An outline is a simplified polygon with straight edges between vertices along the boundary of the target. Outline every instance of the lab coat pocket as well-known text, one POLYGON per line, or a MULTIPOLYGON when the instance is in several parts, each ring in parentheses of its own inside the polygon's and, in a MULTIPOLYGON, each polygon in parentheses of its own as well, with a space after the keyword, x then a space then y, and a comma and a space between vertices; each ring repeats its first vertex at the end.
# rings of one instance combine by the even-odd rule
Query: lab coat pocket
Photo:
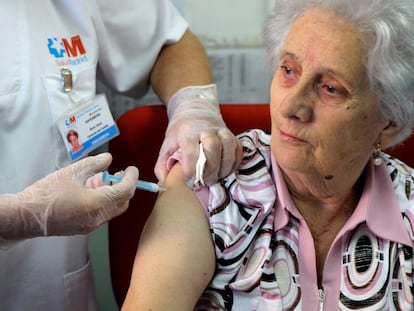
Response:
POLYGON ((97 302, 96 295, 94 289, 92 266, 90 260, 87 265, 76 271, 69 273, 64 276, 65 298, 65 302, 66 310, 85 310, 85 306, 88 306, 88 311, 96 310, 97 302))
MULTIPOLYGON (((61 136, 57 125, 57 121, 71 110, 75 109, 79 105, 72 102, 68 93, 64 92, 63 87, 63 77, 59 74, 52 74, 43 76, 43 82, 46 92, 48 98, 49 108, 51 114, 51 118, 53 122, 53 135, 54 147, 56 151, 56 166, 58 169, 66 165, 70 162, 69 156, 66 149, 65 144, 61 136)), ((74 97, 81 99, 81 101, 89 100, 95 96, 96 88, 96 67, 89 67, 77 72, 73 68, 72 75, 72 81, 73 89, 71 92, 74 97)))

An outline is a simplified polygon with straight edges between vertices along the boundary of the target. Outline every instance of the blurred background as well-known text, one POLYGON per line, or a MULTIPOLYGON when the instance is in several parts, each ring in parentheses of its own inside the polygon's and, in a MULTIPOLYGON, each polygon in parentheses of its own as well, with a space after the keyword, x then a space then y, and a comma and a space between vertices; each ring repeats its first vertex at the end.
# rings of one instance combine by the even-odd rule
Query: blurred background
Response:
MULTIPOLYGON (((273 9, 273 0, 171 0, 180 12, 188 21, 191 29, 200 39, 207 50, 213 70, 213 77, 218 89, 220 103, 265 103, 269 101, 268 92, 271 79, 271 73, 267 68, 262 40, 262 30, 264 22, 273 9)), ((107 226, 103 225, 90 235, 90 248, 99 303, 101 311, 119 311, 114 299, 110 279, 107 234, 107 226)), ((144 98, 137 100, 118 94, 110 92, 101 85, 98 85, 98 92, 105 92, 110 102, 115 103, 111 108, 116 119, 126 111, 138 105, 149 105, 160 104, 159 98, 151 91, 144 98)))

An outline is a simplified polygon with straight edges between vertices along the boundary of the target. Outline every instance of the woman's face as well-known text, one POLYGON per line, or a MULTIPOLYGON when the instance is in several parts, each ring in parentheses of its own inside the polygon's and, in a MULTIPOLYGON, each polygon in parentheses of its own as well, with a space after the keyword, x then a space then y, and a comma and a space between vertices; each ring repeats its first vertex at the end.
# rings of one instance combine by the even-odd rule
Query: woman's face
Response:
POLYGON ((77 135, 73 133, 70 133, 68 137, 68 139, 70 143, 72 146, 76 146, 80 144, 79 143, 77 135))
POLYGON ((312 9, 299 17, 294 23, 282 49, 280 62, 271 85, 272 151, 284 172, 291 172, 320 175, 329 180, 352 169, 362 170, 370 157, 375 146, 388 122, 381 117, 378 108, 375 94, 370 90, 365 71, 366 52, 358 34, 351 24, 328 11, 320 9, 312 9))

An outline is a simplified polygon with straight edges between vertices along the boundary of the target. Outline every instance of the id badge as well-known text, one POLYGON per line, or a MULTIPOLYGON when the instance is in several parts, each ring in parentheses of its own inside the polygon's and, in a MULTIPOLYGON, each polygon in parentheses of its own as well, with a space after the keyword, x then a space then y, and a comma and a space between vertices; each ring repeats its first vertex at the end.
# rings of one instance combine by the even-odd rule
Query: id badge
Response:
POLYGON ((58 126, 59 130, 67 149, 70 159, 74 161, 86 155, 91 151, 99 147, 115 137, 119 135, 119 130, 111 114, 107 100, 104 94, 99 94, 89 101, 81 105, 76 109, 68 112, 58 120, 58 126))

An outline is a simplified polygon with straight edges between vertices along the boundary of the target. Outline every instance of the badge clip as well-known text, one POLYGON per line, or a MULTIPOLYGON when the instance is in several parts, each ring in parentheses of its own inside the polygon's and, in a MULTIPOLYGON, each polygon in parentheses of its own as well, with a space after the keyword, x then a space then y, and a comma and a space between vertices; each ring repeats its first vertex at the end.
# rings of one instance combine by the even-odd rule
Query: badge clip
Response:
POLYGON ((73 79, 71 70, 66 68, 62 68, 61 70, 61 74, 63 78, 63 91, 68 94, 69 97, 74 104, 78 104, 81 100, 80 96, 78 95, 76 91, 73 90, 73 79))

